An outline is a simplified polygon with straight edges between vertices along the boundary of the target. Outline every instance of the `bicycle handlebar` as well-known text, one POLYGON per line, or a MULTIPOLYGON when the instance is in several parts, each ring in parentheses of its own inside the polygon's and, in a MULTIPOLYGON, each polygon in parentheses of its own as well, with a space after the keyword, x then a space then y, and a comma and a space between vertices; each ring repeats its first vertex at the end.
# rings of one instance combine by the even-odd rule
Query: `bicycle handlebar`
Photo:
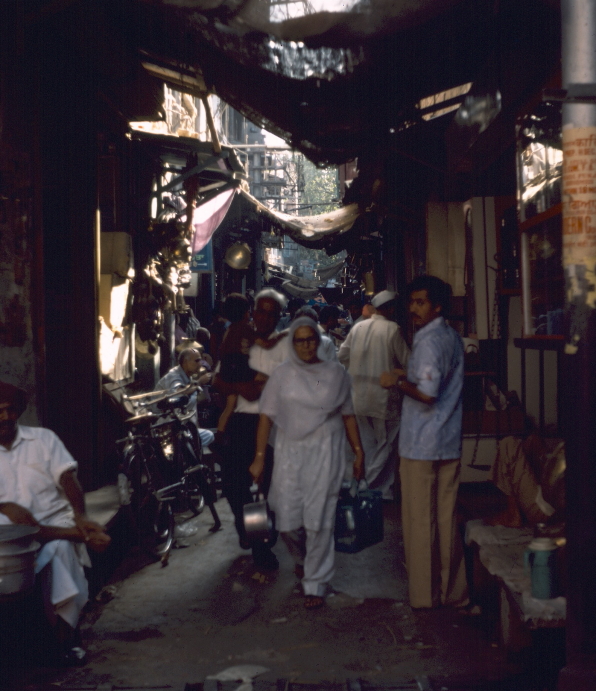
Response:
POLYGON ((129 396, 123 395, 122 398, 125 401, 129 401, 141 407, 148 407, 174 396, 180 396, 195 393, 201 386, 197 383, 192 382, 185 387, 169 390, 161 390, 133 396, 129 396), (148 401, 143 401, 140 399, 152 397, 151 396, 157 397, 148 401))
POLYGON ((167 390, 158 390, 160 391, 155 391, 139 394, 128 396, 130 395, 123 394, 121 399, 128 401, 135 402, 148 397, 154 396, 159 394, 163 394, 167 392, 167 390))

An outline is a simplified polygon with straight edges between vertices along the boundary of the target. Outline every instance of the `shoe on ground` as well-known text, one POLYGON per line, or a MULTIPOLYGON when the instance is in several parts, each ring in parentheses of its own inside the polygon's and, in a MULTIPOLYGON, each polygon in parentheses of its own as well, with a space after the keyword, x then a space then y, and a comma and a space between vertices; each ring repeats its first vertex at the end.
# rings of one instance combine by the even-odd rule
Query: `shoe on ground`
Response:
POLYGON ((257 570, 264 572, 274 571, 279 569, 279 562, 277 558, 273 552, 270 552, 266 554, 259 554, 257 558, 253 554, 254 564, 257 570))
POLYGON ((87 662, 87 653, 82 647, 76 646, 67 651, 67 652, 63 657, 62 662, 64 667, 80 667, 84 666, 87 662))
POLYGON ((319 609, 325 605, 325 601, 324 597, 315 595, 305 595, 304 602, 304 608, 308 610, 312 610, 319 609))

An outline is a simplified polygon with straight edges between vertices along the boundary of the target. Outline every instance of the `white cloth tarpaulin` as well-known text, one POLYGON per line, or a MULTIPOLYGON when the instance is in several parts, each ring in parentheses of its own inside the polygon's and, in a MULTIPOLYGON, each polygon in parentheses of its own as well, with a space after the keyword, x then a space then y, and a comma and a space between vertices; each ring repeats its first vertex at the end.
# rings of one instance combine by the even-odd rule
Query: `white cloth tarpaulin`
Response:
MULTIPOLYGON (((291 215, 270 208, 244 190, 239 190, 242 197, 252 205, 258 213, 264 214, 272 225, 280 230, 302 245, 317 248, 323 247, 327 238, 338 236, 348 232, 361 214, 358 204, 353 203, 323 214, 304 216, 291 215)), ((287 279, 295 283, 295 277, 286 276, 287 279)), ((315 286, 321 281, 308 281, 315 286)))
POLYGON ((195 230, 193 238, 192 249, 193 254, 199 252, 207 245, 213 234, 217 229, 225 217, 232 203, 236 189, 227 189, 196 208, 193 213, 192 224, 195 230))

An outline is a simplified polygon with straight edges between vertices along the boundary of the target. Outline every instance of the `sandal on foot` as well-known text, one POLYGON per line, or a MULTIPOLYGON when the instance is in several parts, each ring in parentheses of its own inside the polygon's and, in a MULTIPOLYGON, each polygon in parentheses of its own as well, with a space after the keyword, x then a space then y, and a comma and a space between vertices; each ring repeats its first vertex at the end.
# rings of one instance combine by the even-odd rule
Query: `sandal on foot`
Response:
POLYGON ((482 615, 482 608, 478 605, 470 604, 464 607, 457 608, 457 614, 464 616, 473 617, 482 615))
POLYGON ((322 607, 325 603, 324 598, 320 596, 310 595, 305 595, 304 605, 305 609, 310 610, 318 609, 322 607))

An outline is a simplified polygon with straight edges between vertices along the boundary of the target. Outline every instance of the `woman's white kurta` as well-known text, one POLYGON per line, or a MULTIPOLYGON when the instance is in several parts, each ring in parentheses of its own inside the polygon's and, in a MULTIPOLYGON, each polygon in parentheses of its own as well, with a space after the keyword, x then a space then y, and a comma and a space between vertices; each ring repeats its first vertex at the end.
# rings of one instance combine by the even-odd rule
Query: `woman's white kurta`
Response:
POLYGON ((289 440, 281 429, 277 430, 272 481, 268 499, 271 507, 276 515, 276 528, 282 532, 288 532, 303 527, 308 530, 316 531, 333 528, 337 500, 345 470, 345 447, 346 439, 341 415, 337 415, 324 423, 304 439, 296 440, 289 440))
POLYGON ((292 345, 294 334, 301 326, 308 326, 318 336, 317 325, 308 318, 300 318, 293 323, 289 335, 288 359, 273 371, 266 385, 260 400, 260 411, 276 423, 276 436, 273 473, 268 501, 276 514, 276 528, 282 532, 289 532, 303 527, 308 531, 319 531, 333 528, 336 503, 345 469, 345 432, 342 415, 353 415, 353 407, 350 394, 351 382, 349 375, 338 362, 323 362, 308 364, 300 360, 292 345))

